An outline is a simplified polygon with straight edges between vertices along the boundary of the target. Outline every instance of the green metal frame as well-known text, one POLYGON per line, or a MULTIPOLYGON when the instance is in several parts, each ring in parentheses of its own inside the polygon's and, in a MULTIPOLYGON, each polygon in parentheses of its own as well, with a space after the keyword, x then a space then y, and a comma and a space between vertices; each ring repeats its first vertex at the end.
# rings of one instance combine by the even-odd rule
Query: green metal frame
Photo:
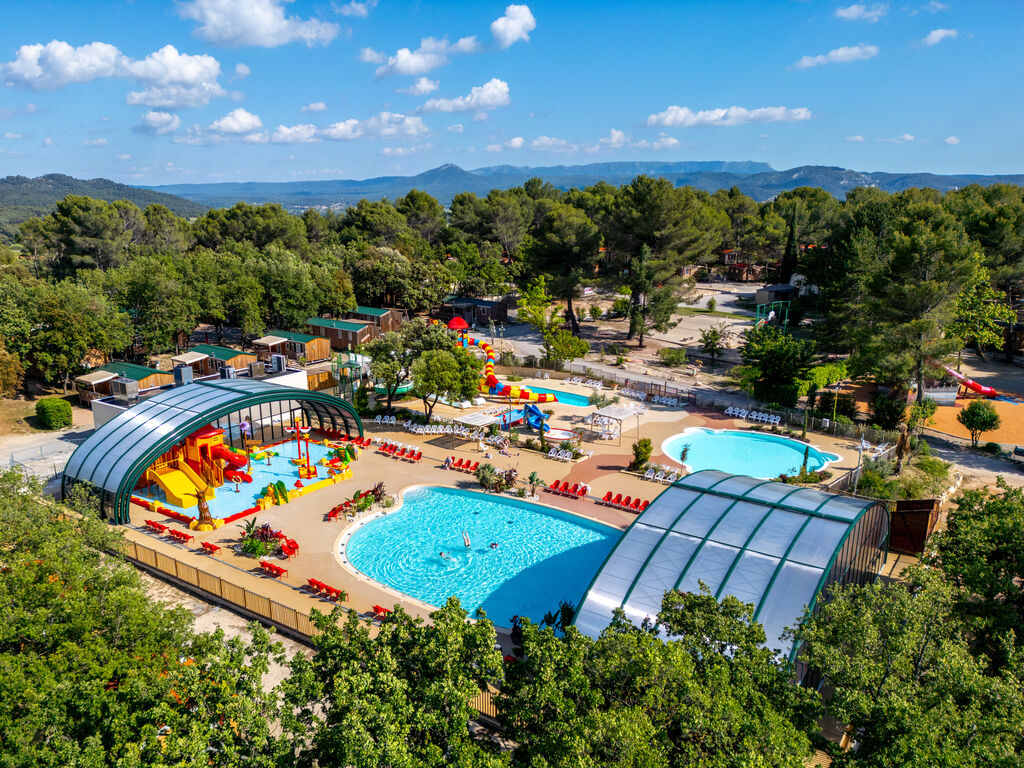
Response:
MULTIPOLYGON (((119 483, 110 515, 113 523, 121 524, 129 521, 130 496, 138 480, 149 466, 172 446, 189 435, 197 429, 222 417, 260 404, 284 401, 293 401, 308 404, 323 425, 325 416, 329 417, 332 428, 337 429, 338 424, 330 410, 320 411, 316 405, 328 406, 352 417, 360 438, 364 434, 361 420, 355 408, 348 402, 323 392, 282 388, 278 390, 256 394, 247 394, 238 390, 230 390, 239 394, 239 399, 201 413, 185 422, 175 430, 166 435, 134 461, 119 483)), ((86 482, 65 476, 62 481, 62 496, 73 482, 86 482)), ((351 435, 349 426, 343 415, 344 428, 351 435)), ((100 485, 99 492, 108 492, 100 485)), ((86 443, 75 450, 87 447, 86 443)), ((205 385, 216 387, 212 382, 205 385)), ((95 445, 89 451, 95 450, 95 445)))

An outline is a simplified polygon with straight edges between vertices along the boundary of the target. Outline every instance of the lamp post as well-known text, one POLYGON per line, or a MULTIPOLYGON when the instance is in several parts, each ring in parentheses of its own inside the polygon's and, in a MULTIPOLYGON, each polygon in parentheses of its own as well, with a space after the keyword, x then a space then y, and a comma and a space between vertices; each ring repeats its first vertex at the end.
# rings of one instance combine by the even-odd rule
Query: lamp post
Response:
MULTIPOLYGON (((862 438, 860 441, 858 448, 858 460, 857 467, 855 471, 855 476, 853 494, 856 495, 860 477, 862 460, 863 451, 867 442, 862 438)), ((866 445, 870 448, 870 443, 866 445)))

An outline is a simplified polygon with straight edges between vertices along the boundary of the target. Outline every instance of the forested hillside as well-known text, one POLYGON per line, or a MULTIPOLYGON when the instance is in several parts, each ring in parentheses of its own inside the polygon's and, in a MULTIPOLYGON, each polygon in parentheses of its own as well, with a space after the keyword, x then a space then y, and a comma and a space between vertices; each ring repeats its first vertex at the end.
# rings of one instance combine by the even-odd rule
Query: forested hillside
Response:
POLYGON ((200 215, 209 207, 167 193, 121 184, 102 178, 83 180, 60 174, 48 174, 40 177, 9 176, 0 179, 0 240, 9 241, 16 235, 18 225, 29 218, 44 215, 53 210, 57 202, 68 195, 83 195, 110 202, 117 200, 127 200, 141 207, 155 203, 164 205, 176 214, 187 218, 200 215))

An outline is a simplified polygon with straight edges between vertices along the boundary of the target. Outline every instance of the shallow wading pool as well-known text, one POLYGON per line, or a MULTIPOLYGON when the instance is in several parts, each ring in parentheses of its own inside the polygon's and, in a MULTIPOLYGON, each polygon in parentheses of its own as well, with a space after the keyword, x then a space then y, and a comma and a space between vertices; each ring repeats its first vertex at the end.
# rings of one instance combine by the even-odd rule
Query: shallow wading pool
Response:
POLYGON ((356 530, 340 552, 356 570, 382 584, 432 606, 440 606, 453 594, 470 613, 481 607, 498 626, 509 627, 512 616, 526 616, 538 622, 564 599, 575 606, 621 534, 620 530, 558 510, 517 499, 430 485, 405 491, 401 509, 368 521, 356 530), (463 533, 471 543, 467 548, 463 533))

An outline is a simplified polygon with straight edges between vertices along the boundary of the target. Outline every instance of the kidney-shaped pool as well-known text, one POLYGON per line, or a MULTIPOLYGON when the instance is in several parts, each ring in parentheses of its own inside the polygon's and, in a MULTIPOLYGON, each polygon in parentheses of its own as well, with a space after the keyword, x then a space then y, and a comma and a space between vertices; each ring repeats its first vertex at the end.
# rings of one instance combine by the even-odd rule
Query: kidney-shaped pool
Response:
POLYGON ((554 611, 563 599, 575 606, 622 533, 617 529, 547 507, 512 498, 442 487, 427 486, 406 490, 400 510, 370 520, 353 533, 341 551, 354 568, 381 584, 434 606, 440 606, 453 594, 470 613, 480 606, 497 625, 508 627, 515 614, 539 622, 547 611, 554 611))
POLYGON ((837 455, 821 451, 805 443, 774 434, 754 431, 717 430, 700 427, 692 427, 665 440, 662 445, 662 452, 675 462, 684 464, 689 472, 712 469, 764 479, 775 478, 782 474, 798 474, 806 451, 808 460, 807 467, 809 471, 819 470, 840 459, 837 455), (679 461, 684 444, 689 446, 686 461, 679 461))

